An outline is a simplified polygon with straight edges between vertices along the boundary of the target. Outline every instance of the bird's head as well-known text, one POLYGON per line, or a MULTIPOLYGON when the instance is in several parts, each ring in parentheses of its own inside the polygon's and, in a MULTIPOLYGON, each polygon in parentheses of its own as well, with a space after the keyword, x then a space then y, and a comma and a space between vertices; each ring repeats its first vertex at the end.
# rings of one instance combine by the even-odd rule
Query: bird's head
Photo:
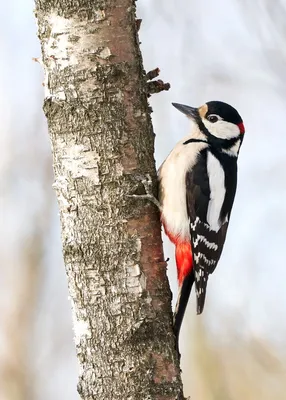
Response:
POLYGON ((237 110, 228 104, 220 101, 210 101, 198 108, 196 108, 176 103, 172 103, 175 108, 182 112, 196 124, 199 129, 210 141, 220 143, 233 141, 237 139, 241 142, 245 131, 242 119, 237 110))

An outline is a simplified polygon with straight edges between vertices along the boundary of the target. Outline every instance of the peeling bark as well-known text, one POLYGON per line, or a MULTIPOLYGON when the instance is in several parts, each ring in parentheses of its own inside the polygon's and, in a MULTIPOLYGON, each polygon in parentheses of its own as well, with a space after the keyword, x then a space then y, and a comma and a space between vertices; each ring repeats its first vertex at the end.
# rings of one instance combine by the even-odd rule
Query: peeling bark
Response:
POLYGON ((156 181, 154 157, 154 138, 147 100, 147 89, 138 42, 134 0, 81 0, 36 0, 36 8, 45 74, 45 94, 44 109, 48 122, 54 162, 55 183, 61 220, 63 250, 73 314, 76 348, 80 367, 78 390, 83 400, 149 399, 171 400, 183 398, 178 360, 172 329, 171 296, 166 274, 166 264, 163 257, 159 215, 154 205, 138 200, 132 200, 126 195, 143 191, 137 177, 148 174, 156 181))

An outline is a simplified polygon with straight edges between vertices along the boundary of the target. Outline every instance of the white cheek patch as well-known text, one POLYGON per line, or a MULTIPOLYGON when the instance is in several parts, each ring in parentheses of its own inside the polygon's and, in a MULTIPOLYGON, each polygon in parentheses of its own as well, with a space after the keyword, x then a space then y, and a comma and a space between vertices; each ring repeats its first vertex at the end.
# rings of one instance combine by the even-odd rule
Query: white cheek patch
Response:
POLYGON ((204 118, 203 120, 202 120, 205 126, 210 133, 215 136, 222 139, 230 139, 236 137, 238 137, 240 133, 239 127, 235 124, 222 120, 218 120, 217 122, 213 123, 204 118))

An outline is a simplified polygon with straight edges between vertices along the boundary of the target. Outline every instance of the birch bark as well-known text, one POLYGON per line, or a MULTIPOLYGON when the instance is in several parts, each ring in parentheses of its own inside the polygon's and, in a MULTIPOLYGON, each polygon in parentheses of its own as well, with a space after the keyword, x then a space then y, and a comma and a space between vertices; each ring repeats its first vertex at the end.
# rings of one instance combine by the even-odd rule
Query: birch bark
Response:
POLYGON ((146 85, 136 29, 134 0, 36 0, 36 9, 45 75, 44 85, 45 93, 44 110, 48 123, 53 155, 55 182, 61 221, 63 250, 73 314, 76 349, 80 368, 78 390, 83 400, 150 399, 170 400, 182 398, 181 378, 172 329, 171 298, 163 255, 158 210, 152 205, 140 200, 132 200, 126 195, 143 190, 137 178, 149 174, 156 181, 154 157, 154 137, 146 93, 146 85))

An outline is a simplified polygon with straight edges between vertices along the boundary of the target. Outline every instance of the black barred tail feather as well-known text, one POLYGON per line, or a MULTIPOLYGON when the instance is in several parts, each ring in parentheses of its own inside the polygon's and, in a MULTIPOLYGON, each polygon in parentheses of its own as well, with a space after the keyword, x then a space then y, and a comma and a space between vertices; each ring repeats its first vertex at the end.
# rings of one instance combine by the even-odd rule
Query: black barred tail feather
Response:
POLYGON ((212 230, 207 223, 201 221, 199 217, 197 217, 190 225, 192 244, 194 263, 195 282, 197 302, 197 314, 201 314, 203 311, 205 302, 208 278, 209 276, 215 269, 222 251, 226 233, 228 224, 228 222, 225 222, 218 231, 212 230))
POLYGON ((175 310, 174 315, 174 332, 176 336, 176 341, 177 351, 179 348, 179 334, 182 322, 188 302, 192 287, 195 279, 193 270, 191 270, 191 272, 185 277, 180 286, 175 310))
POLYGON ((196 290, 197 306, 197 313, 198 315, 202 313, 204 308, 205 301, 206 295, 206 291, 208 279, 208 273, 203 269, 199 267, 197 267, 195 273, 195 286, 196 290))

